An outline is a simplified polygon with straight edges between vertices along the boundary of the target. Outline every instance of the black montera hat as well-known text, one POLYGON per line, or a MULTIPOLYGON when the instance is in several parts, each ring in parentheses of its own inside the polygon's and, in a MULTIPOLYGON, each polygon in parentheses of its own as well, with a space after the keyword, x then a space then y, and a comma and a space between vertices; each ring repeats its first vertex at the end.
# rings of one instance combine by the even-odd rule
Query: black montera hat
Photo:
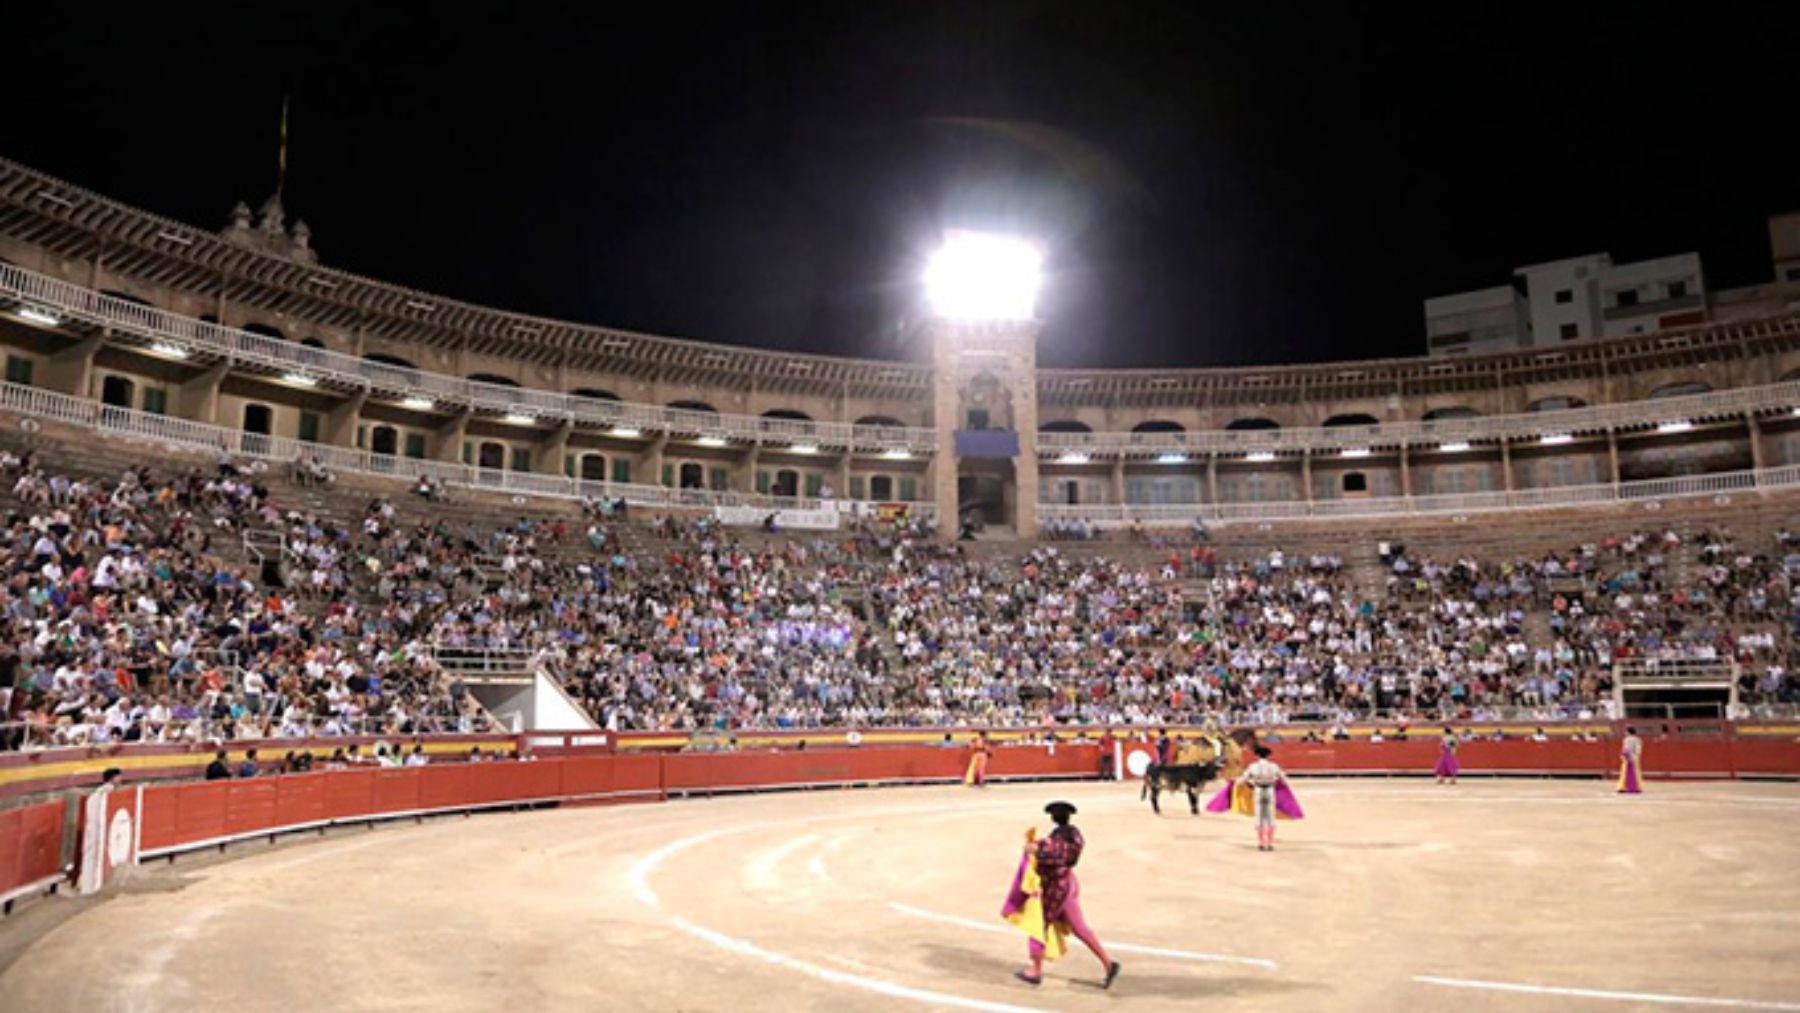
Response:
POLYGON ((1066 818, 1077 813, 1077 807, 1067 801, 1054 801, 1045 806, 1045 812, 1056 818, 1066 818))

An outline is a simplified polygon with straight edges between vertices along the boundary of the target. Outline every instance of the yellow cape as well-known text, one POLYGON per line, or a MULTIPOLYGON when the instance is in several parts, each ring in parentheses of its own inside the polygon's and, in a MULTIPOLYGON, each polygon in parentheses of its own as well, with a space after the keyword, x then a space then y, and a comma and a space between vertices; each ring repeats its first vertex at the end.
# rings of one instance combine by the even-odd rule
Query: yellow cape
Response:
POLYGON ((1027 897, 1023 907, 1004 918, 1044 947, 1046 959, 1059 960, 1067 950, 1066 939, 1069 933, 1067 926, 1061 923, 1046 924, 1040 893, 1042 884, 1037 871, 1035 855, 1027 857, 1025 871, 1020 884, 1027 897))

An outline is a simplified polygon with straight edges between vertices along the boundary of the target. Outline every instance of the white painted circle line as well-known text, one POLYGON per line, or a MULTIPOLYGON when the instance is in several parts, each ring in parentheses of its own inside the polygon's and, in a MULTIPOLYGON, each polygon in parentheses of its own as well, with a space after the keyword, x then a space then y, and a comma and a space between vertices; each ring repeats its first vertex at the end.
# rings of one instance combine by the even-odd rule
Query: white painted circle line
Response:
MULTIPOLYGON (((1259 967, 1275 971, 1278 966, 1274 960, 1153 947, 1110 941, 1106 943, 1109 950, 1192 961, 1226 963, 1259 967)), ((1014 930, 999 925, 926 910, 898 902, 889 902, 888 907, 896 912, 915 917, 982 931, 1012 934, 1014 930)))
POLYGON ((1459 979, 1420 975, 1413 978, 1416 983, 1453 988, 1569 997, 1609 1001, 1769 1010, 1800 1011, 1800 1002, 1791 1002, 1720 997, 1685 996, 1654 993, 1630 992, 1459 979))

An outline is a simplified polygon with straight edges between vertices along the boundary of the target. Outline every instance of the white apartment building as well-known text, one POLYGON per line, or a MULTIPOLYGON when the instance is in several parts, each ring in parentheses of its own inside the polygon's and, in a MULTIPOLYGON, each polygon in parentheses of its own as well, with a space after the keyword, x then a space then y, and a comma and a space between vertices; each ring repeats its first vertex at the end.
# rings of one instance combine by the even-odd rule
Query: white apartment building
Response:
POLYGON ((1607 252, 1519 267, 1514 273, 1514 284, 1425 300, 1428 355, 1467 355, 1530 348, 1551 348, 1574 342, 1629 335, 1699 323, 1707 319, 1704 278, 1699 254, 1689 253, 1626 264, 1614 264, 1607 252))

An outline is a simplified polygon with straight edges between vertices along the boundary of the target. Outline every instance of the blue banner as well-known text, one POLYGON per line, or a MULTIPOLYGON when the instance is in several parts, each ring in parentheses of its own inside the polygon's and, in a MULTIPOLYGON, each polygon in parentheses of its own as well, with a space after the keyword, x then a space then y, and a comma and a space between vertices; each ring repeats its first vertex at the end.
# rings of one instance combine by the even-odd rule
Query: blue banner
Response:
POLYGON ((971 430, 959 429, 954 434, 956 455, 962 458, 1010 459, 1019 456, 1020 448, 1018 432, 1010 430, 971 430))

